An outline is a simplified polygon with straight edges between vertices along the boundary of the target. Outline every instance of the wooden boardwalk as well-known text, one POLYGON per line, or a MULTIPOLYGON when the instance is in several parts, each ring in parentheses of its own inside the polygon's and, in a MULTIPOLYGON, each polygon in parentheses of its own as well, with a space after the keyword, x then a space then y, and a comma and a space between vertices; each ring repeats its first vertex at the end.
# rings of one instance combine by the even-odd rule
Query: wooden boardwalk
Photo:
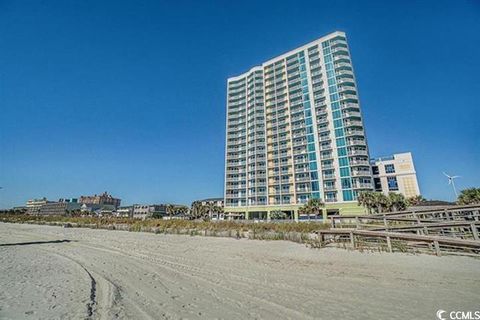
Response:
POLYGON ((356 249, 369 248, 384 248, 390 252, 397 251, 431 251, 438 255, 442 253, 464 253, 480 255, 480 205, 473 206, 456 206, 415 211, 414 210, 397 212, 392 212, 367 215, 335 215, 330 217, 332 229, 317 231, 318 239, 323 246, 329 243, 342 243, 356 249))

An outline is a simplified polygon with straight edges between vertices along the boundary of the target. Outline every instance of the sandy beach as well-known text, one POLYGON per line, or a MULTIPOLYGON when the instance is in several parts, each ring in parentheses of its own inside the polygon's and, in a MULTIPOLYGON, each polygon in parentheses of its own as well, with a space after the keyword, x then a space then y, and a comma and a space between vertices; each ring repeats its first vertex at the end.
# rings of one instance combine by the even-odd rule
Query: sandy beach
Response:
POLYGON ((480 259, 466 257, 354 252, 335 248, 311 249, 299 244, 283 241, 262 241, 241 239, 169 235, 0 223, 0 319, 7 319, 213 319, 217 318, 230 319, 434 319, 437 310, 476 310, 480 304, 480 259))

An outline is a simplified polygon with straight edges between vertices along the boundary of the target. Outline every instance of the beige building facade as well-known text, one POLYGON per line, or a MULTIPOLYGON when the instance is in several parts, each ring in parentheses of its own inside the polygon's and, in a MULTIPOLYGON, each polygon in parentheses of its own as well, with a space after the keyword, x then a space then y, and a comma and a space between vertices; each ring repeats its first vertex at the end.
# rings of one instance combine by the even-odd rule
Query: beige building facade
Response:
POLYGON ((420 189, 418 183, 417 177, 412 155, 410 152, 395 154, 393 156, 377 158, 371 160, 375 191, 380 191, 386 194, 393 192, 402 194, 407 198, 420 195, 420 189))

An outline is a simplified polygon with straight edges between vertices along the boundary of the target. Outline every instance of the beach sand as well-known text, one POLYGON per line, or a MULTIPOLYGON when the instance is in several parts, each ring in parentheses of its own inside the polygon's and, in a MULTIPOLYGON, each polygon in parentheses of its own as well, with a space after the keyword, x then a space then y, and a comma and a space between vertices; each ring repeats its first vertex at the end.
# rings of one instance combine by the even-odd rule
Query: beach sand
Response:
POLYGON ((364 253, 333 248, 311 249, 300 244, 283 241, 263 241, 242 239, 171 235, 0 223, 0 319, 181 319, 419 319, 435 319, 436 310, 477 310, 480 306, 480 260, 472 257, 415 255, 383 253, 364 253))

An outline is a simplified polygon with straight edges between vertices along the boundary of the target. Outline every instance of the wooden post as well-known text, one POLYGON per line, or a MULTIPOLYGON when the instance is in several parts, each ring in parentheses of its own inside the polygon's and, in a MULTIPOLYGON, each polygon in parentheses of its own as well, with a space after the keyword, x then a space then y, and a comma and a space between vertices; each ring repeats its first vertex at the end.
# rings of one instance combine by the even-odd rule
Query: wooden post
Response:
POLYGON ((423 229, 424 229, 424 234, 427 235, 428 235, 428 229, 425 225, 423 229))
POLYGON ((385 225, 385 231, 388 232, 388 225, 387 220, 385 214, 383 217, 384 227, 385 225))
POLYGON ((356 228, 359 229, 360 229, 360 225, 359 218, 357 215, 355 218, 356 228))
POLYGON ((475 223, 471 223, 471 228, 474 240, 480 240, 477 228, 476 227, 475 223))
POLYGON ((391 254, 393 252, 392 247, 390 236, 388 236, 386 237, 388 249, 391 254))
POLYGON ((414 218, 417 220, 417 224, 420 224, 420 220, 418 216, 415 212, 414 210, 412 213, 414 218))
POLYGON ((350 241, 353 248, 355 249, 355 241, 353 232, 350 232, 350 241))
POLYGON ((437 240, 435 240, 434 243, 435 251, 437 256, 441 256, 440 248, 439 244, 437 240))

